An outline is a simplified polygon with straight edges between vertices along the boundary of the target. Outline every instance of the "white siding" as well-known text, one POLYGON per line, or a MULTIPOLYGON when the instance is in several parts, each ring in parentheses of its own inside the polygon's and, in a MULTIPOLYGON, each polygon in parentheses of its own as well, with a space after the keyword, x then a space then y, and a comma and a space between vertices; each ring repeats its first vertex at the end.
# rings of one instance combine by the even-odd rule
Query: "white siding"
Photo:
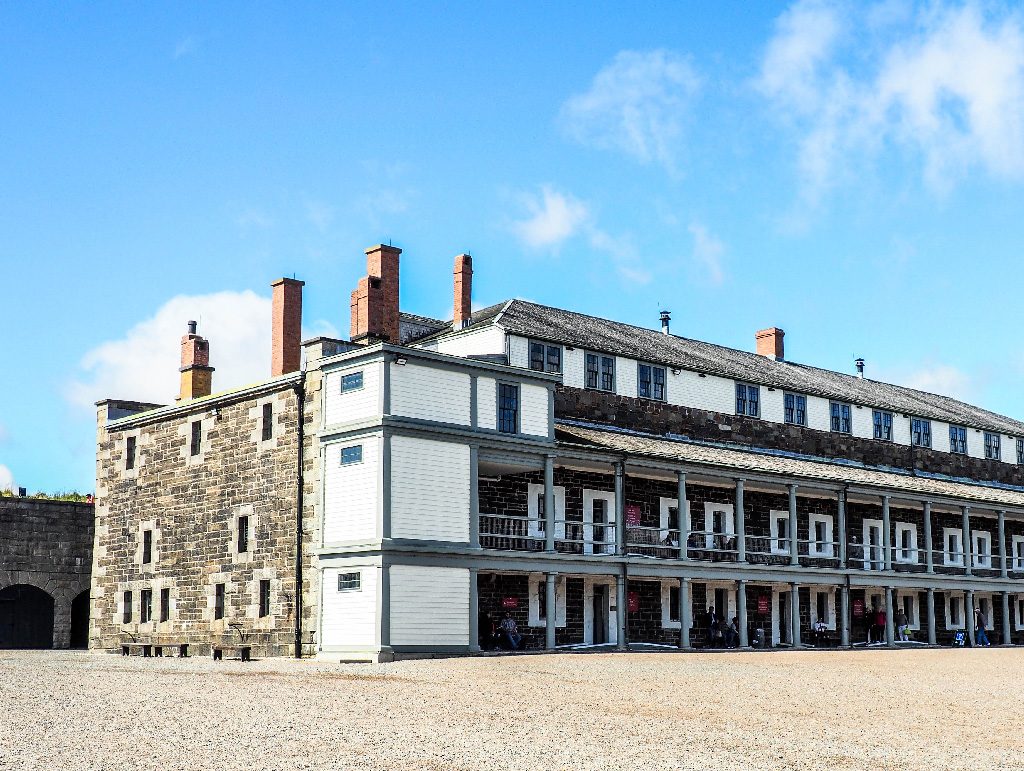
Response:
POLYGON ((576 388, 584 388, 585 384, 585 352, 581 349, 577 348, 571 351, 567 348, 563 348, 563 385, 576 388))
POLYGON ((697 373, 684 370, 678 375, 673 375, 671 369, 668 372, 668 383, 667 396, 669 403, 732 415, 735 411, 735 386, 734 381, 710 375, 701 378, 697 373))
POLYGON ((374 565, 346 568, 328 568, 323 571, 321 639, 323 648, 370 648, 376 646, 376 629, 377 597, 379 585, 379 568, 374 565), (338 574, 360 572, 360 590, 338 591, 338 574))
POLYGON ((462 357, 474 355, 505 354, 505 336, 503 330, 495 326, 488 326, 477 331, 471 331, 458 335, 436 341, 431 349, 443 353, 462 357))
POLYGON ((405 365, 391 364, 391 414, 441 422, 470 425, 470 376, 466 373, 449 371, 441 368, 416 365, 411 362, 405 365))
POLYGON ((872 408, 851 404, 851 427, 853 436, 863 438, 873 438, 872 408))
POLYGON ((324 386, 326 392, 325 399, 325 424, 330 425, 367 419, 380 414, 380 396, 382 365, 379 361, 329 372, 325 377, 324 386), (342 375, 356 372, 363 371, 363 388, 341 394, 341 381, 342 375))
POLYGON ((521 433, 546 437, 549 433, 549 391, 545 387, 522 383, 521 388, 521 416, 520 421, 521 433))
POLYGON ((366 436, 325 447, 324 527, 323 538, 325 544, 353 541, 369 541, 377 538, 379 457, 381 438, 377 436, 366 436), (363 460, 359 463, 342 466, 340 462, 341 448, 361 443, 363 460))
POLYGON ((784 391, 779 389, 771 390, 764 386, 760 386, 761 415, 761 419, 779 423, 784 423, 784 391))
POLYGON ((893 441, 898 444, 905 445, 909 445, 911 440, 910 431, 910 418, 902 415, 902 413, 894 413, 893 418, 893 441))
POLYGON ((470 451, 467 445, 394 435, 391 440, 391 534, 395 538, 469 542, 470 487, 470 451))
POLYGON ((467 646, 469 642, 469 570, 464 568, 426 567, 394 564, 390 569, 390 636, 392 645, 467 646))
POLYGON ((947 453, 950 452, 949 431, 949 424, 935 420, 931 420, 931 449, 947 453))
POLYGON ((524 368, 529 368, 529 363, 528 342, 527 338, 510 335, 508 336, 509 358, 509 365, 524 368))
POLYGON ((636 360, 622 357, 616 357, 616 388, 619 395, 636 398, 637 396, 637 364, 636 360))
POLYGON ((477 427, 488 429, 496 429, 497 397, 497 381, 493 378, 480 376, 477 380, 477 427))
POLYGON ((977 430, 973 428, 967 427, 966 431, 968 455, 975 458, 985 458, 984 447, 984 432, 977 430))
POLYGON ((1001 460, 1006 463, 1017 464, 1016 446, 1016 438, 1004 434, 1001 438, 1001 460))
POLYGON ((831 431, 830 404, 830 400, 820 397, 807 395, 807 424, 809 428, 825 431, 831 431))

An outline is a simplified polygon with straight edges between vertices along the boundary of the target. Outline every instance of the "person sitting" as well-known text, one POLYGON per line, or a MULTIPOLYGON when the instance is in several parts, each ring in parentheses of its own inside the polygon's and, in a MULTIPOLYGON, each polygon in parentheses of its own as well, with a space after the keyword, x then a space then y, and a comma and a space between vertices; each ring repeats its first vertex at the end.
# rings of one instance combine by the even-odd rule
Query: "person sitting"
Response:
POLYGON ((523 638, 518 632, 517 625, 509 612, 506 612, 504 617, 499 626, 499 643, 502 648, 506 650, 517 650, 521 649, 523 642, 523 638))
POLYGON ((725 637, 725 646, 729 648, 735 648, 739 647, 739 624, 738 617, 733 617, 731 621, 726 628, 725 637))
POLYGON ((668 533, 662 541, 660 542, 662 546, 671 547, 678 547, 678 542, 672 538, 671 533, 668 533))

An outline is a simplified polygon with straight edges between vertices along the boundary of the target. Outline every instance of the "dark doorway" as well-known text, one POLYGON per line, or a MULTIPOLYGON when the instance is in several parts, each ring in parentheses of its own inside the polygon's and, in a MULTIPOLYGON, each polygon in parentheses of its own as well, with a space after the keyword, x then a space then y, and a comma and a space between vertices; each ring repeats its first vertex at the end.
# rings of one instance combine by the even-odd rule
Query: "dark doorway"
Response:
POLYGON ((593 644, 598 645, 606 644, 608 641, 608 587, 605 585, 593 585, 593 629, 592 640, 593 644))
POLYGON ((70 647, 84 649, 88 647, 88 640, 90 605, 90 596, 88 590, 82 592, 74 598, 71 608, 71 624, 70 647))
POLYGON ((780 642, 786 644, 791 642, 792 624, 789 602, 790 597, 788 592, 778 592, 778 613, 780 633, 780 642))
POLYGON ((51 648, 53 644, 54 599, 46 592, 30 585, 14 585, 0 591, 0 648, 51 648))

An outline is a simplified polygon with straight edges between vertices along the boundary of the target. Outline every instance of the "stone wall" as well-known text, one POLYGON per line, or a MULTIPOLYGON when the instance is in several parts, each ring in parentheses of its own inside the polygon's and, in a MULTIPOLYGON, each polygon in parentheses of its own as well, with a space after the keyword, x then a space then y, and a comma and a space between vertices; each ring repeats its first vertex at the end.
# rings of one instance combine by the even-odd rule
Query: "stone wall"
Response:
MULTIPOLYGON (((22 625, 26 619, 19 617, 32 608, 14 597, 22 592, 13 588, 29 586, 46 593, 53 600, 52 647, 67 648, 72 644, 72 603, 81 595, 88 592, 93 543, 94 508, 92 504, 65 502, 19 497, 1 497, 0 502, 0 630, 0 648, 11 644, 13 625, 22 625)), ((85 619, 76 618, 76 627, 85 619)))
MULTIPOLYGON (((1017 465, 905 445, 756 419, 589 390, 558 386, 555 397, 555 417, 592 421, 655 434, 670 433, 701 440, 728 442, 757 447, 779 449, 828 458, 842 458, 875 466, 888 466, 1019 485, 1024 485, 1024 471, 1017 465)), ((943 437, 933 437, 933 441, 941 443, 943 437)), ((1014 448, 1006 447, 1003 452, 1015 452, 1014 448)))

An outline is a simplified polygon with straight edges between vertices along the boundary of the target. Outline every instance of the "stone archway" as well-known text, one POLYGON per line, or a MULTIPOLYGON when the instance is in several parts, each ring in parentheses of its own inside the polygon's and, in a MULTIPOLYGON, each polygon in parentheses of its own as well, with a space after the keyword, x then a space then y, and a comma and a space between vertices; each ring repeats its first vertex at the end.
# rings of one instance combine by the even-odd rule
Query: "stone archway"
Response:
POLYGON ((70 648, 84 649, 88 647, 89 621, 90 611, 90 595, 88 590, 78 593, 71 604, 70 631, 70 648))
POLYGON ((55 602, 53 597, 42 589, 26 584, 16 584, 0 590, 0 648, 53 648, 53 642, 55 602))

